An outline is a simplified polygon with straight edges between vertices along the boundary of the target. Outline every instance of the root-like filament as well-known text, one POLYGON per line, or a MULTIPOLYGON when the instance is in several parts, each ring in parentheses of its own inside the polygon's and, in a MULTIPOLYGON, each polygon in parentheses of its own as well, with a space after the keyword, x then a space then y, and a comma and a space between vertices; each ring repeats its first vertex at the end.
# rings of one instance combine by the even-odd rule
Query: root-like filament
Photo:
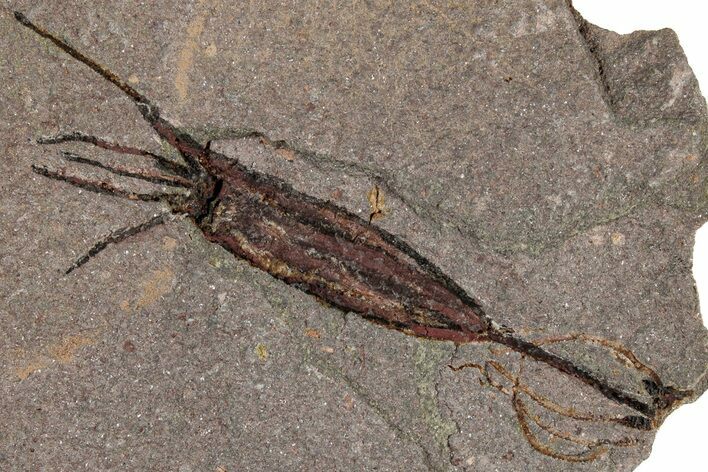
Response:
POLYGON ((82 256, 74 262, 70 268, 65 271, 65 274, 69 274, 74 270, 80 267, 102 251, 110 244, 114 244, 164 223, 168 213, 163 213, 153 217, 149 220, 137 225, 121 228, 112 232, 97 242, 82 256))
POLYGON ((580 341, 599 346, 611 351, 617 360, 629 367, 642 372, 648 376, 653 380, 660 383, 660 378, 657 373, 645 364, 640 361, 632 351, 619 343, 608 339, 590 335, 578 333, 571 334, 540 339, 533 342, 537 345, 545 345, 566 342, 580 341))
POLYGON ((58 144, 68 142, 84 142, 108 150, 123 154, 142 156, 150 158, 162 168, 185 178, 189 177, 191 173, 190 169, 182 164, 155 153, 141 149, 123 145, 100 138, 79 132, 74 132, 53 136, 38 138, 37 144, 58 144))
POLYGON ((558 459, 573 462, 587 462, 595 460, 605 454, 608 450, 606 446, 600 445, 588 446, 584 451, 576 453, 567 453, 556 450, 547 444, 541 441, 533 431, 528 421, 528 412, 525 406, 516 393, 512 394, 512 404, 517 415, 520 427, 525 438, 533 448, 545 455, 558 459))
POLYGON ((61 156, 66 160, 92 166, 106 170, 116 175, 133 178, 157 184, 187 188, 192 187, 192 182, 182 177, 163 174, 147 170, 137 169, 118 166, 113 166, 105 164, 99 161, 83 157, 73 153, 61 151, 61 156))
POLYGON ((614 440, 586 439, 576 435, 558 429, 543 420, 537 415, 530 411, 521 401, 519 392, 517 392, 517 399, 520 406, 523 410, 524 415, 530 419, 540 428, 552 437, 557 438, 583 446, 592 447, 604 445, 611 445, 621 447, 627 447, 637 444, 636 438, 624 437, 614 440))
POLYGON ((146 193, 138 193, 119 188, 108 182, 100 181, 91 181, 79 177, 66 175, 63 171, 54 171, 42 166, 32 165, 32 170, 36 173, 46 177, 65 182, 88 191, 139 201, 161 201, 176 197, 176 195, 164 192, 146 193))
MULTIPOLYGON (((551 425, 529 409, 521 397, 526 396, 540 407, 559 416, 585 422, 602 423, 611 423, 634 429, 646 429, 640 420, 644 417, 599 415, 579 411, 562 405, 542 395, 521 381, 523 374, 523 366, 526 356, 522 356, 518 374, 514 374, 497 361, 489 360, 483 364, 467 363, 457 366, 449 366, 454 372, 469 368, 479 371, 481 375, 480 382, 493 387, 511 399, 522 433, 532 447, 543 454, 559 459, 575 462, 586 462, 594 460, 606 453, 610 447, 629 447, 638 444, 638 438, 626 436, 615 439, 584 438, 570 432, 561 430, 551 425), (561 451, 552 443, 559 440, 583 450, 576 452, 561 451), (542 432, 549 436, 549 441, 542 440, 538 435, 542 432), (507 382, 500 382, 500 378, 507 382)), ((637 360, 628 349, 610 343, 609 349, 623 357, 627 364, 649 375, 653 371, 637 360)), ((601 338, 585 337, 583 334, 545 340, 545 344, 570 340, 581 340, 589 342, 599 342, 601 338)))

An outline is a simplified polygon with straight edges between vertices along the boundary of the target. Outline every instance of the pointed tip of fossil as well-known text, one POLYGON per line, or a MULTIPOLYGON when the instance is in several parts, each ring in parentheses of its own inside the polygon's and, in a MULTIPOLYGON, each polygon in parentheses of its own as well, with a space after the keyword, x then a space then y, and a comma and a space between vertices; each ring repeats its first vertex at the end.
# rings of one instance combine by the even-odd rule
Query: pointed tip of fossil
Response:
POLYGON ((13 16, 14 14, 15 19, 24 25, 27 26, 31 25, 31 23, 27 17, 22 13, 18 11, 13 11, 13 16))

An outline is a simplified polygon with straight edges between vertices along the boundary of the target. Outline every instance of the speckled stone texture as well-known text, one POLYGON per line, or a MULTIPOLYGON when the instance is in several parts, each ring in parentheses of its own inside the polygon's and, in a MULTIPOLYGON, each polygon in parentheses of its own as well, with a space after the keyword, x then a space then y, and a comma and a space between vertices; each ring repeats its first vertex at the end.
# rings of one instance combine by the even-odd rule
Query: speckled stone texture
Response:
MULTIPOLYGON (((17 23, 10 10, 18 10, 113 70, 160 106, 165 117, 242 162, 290 181, 297 188, 369 216, 368 191, 376 184, 385 197, 383 217, 373 222, 404 239, 480 300, 491 317, 532 339, 579 332, 621 342, 672 384, 700 392, 706 389, 707 342, 690 270, 694 233, 706 219, 707 107, 673 32, 666 30, 620 36, 586 23, 565 1, 395 2, 233 2, 205 0, 196 2, 54 2, 4 1, 0 16, 0 101, 0 444, 0 470, 332 470, 629 471, 649 454, 653 433, 639 434, 633 447, 615 448, 591 463, 567 463, 538 453, 524 438, 508 397, 479 381, 476 370, 451 371, 447 365, 496 359, 518 372, 520 359, 486 345, 456 346, 404 336, 328 307, 207 243, 190 221, 179 218, 105 251, 68 277, 62 272, 101 236, 164 210, 159 206, 94 194, 32 174, 30 164, 41 163, 89 176, 107 175, 56 159, 59 148, 110 161, 145 162, 83 145, 37 146, 36 137, 76 130, 168 154, 170 150, 153 135, 131 103, 111 85, 17 23), (293 156, 237 137, 249 128, 286 141, 300 152, 293 156)), ((558 399, 596 413, 608 407, 581 385, 526 362, 523 378, 558 399)), ((612 356, 573 345, 557 347, 595 369, 613 372, 612 356)), ((556 419, 558 426, 588 438, 620 434, 604 426, 556 419)))

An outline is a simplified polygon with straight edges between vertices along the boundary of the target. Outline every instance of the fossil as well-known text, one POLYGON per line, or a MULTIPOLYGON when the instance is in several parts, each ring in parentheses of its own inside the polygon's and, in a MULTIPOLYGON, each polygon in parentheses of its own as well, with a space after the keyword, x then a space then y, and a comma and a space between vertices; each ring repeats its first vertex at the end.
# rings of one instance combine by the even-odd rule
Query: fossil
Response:
MULTIPOLYGON (((590 439, 552 427, 527 407, 529 401, 554 414, 579 421, 612 423, 628 431, 656 430, 668 414, 693 395, 691 391, 665 384, 658 375, 624 346, 605 339, 579 334, 532 342, 488 317, 480 303, 467 294, 457 283, 401 239, 372 223, 383 211, 383 197, 377 187, 369 197, 373 212, 367 220, 327 201, 303 194, 276 177, 255 171, 201 143, 162 117, 157 106, 111 71, 31 21, 21 13, 15 12, 15 19, 97 73, 131 99, 152 129, 181 155, 180 161, 78 132, 38 139, 44 145, 78 142, 123 154, 132 154, 153 161, 159 171, 110 166, 63 150, 60 156, 70 162, 97 167, 123 177, 137 179, 175 190, 150 193, 133 193, 111 182, 86 179, 38 165, 32 167, 36 173, 86 190, 134 200, 158 201, 168 205, 172 214, 183 215, 199 228, 206 239, 268 274, 343 311, 356 313, 370 321, 412 336, 458 344, 489 342, 520 353, 523 363, 527 358, 548 366, 593 388, 612 403, 634 412, 605 416, 579 412, 543 397, 522 380, 521 369, 517 375, 495 361, 464 364, 451 369, 475 368, 487 383, 509 396, 524 436, 535 449, 544 454, 569 461, 591 461, 613 446, 632 446, 637 440, 626 435, 618 439, 590 439), (579 342, 602 347, 640 377, 642 396, 565 357, 554 353, 546 346, 564 342, 579 342), (567 443, 575 449, 561 448, 540 438, 544 434, 567 443)), ((96 243, 66 271, 68 275, 109 246, 167 221, 167 212, 138 225, 118 230, 96 243)), ((247 136, 273 149, 284 149, 289 157, 298 152, 258 131, 247 136)))

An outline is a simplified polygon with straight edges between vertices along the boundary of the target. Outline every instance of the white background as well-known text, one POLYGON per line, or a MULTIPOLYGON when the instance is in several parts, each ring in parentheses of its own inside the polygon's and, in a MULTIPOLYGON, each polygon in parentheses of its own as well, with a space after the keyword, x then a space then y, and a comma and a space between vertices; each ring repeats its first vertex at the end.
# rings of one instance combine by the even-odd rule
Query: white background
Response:
MULTIPOLYGON (((669 27, 676 32, 690 64, 699 82, 705 97, 708 90, 708 12, 708 1, 702 0, 574 0, 573 4, 585 19, 598 26, 624 34, 637 30, 651 30, 669 27)), ((708 394, 704 394, 697 402, 683 406, 671 415, 659 430, 650 457, 637 468, 635 472, 708 472, 708 394)), ((708 321, 708 223, 697 232, 694 252, 693 269, 696 280, 705 325, 708 321)))

